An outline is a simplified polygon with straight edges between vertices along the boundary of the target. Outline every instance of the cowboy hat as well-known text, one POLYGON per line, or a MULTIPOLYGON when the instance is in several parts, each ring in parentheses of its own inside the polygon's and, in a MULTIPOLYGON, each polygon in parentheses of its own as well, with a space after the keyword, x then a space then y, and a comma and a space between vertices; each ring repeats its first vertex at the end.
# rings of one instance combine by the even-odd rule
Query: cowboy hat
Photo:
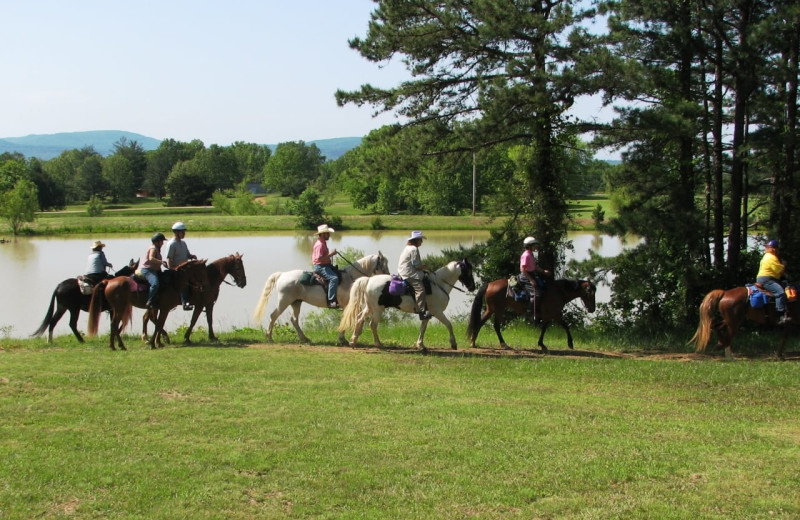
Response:
POLYGON ((414 230, 416 231, 412 231, 411 236, 406 240, 409 241, 419 239, 425 239, 428 237, 425 237, 421 231, 414 230))
POLYGON ((331 228, 326 224, 323 224, 318 226, 316 234, 319 235, 325 233, 331 233, 335 232, 335 229, 331 228))
POLYGON ((95 240, 92 246, 92 250, 107 246, 102 241, 98 240, 95 240))

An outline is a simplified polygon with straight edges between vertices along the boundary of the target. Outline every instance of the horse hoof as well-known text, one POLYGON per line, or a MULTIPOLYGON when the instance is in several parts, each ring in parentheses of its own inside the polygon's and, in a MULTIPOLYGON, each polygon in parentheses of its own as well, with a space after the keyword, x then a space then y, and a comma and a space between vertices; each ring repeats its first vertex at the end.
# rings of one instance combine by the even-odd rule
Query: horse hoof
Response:
POLYGON ((540 345, 542 354, 543 353, 548 353, 548 349, 544 345, 540 345))
POLYGON ((501 349, 510 350, 511 350, 511 347, 508 345, 504 343, 503 343, 500 345, 501 349))

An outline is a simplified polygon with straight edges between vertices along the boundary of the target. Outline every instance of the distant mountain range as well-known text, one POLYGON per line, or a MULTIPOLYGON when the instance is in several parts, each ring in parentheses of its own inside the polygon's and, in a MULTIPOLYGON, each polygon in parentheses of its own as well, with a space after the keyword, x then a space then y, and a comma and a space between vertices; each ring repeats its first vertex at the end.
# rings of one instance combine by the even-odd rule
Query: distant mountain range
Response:
MULTIPOLYGON (((152 150, 157 149, 161 141, 156 139, 139 134, 125 131, 106 130, 104 131, 87 131, 0 138, 0 153, 13 152, 21 153, 27 157, 36 157, 42 160, 48 160, 56 157, 66 150, 79 149, 90 145, 99 153, 104 156, 112 154, 114 150, 114 144, 124 138, 129 142, 135 141, 145 150, 152 150)), ((315 144, 328 160, 334 160, 361 143, 362 137, 345 137, 310 141, 305 144, 315 144)), ((274 151, 277 144, 267 145, 274 151)))

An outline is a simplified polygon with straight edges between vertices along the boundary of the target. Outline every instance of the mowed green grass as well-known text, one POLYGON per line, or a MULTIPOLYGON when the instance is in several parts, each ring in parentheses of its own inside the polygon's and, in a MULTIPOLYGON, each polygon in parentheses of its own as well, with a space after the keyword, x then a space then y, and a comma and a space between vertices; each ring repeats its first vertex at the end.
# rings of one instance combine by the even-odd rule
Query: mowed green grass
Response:
MULTIPOLYGON (((10 340, 0 343, 0 518, 112 518, 177 519, 333 518, 337 519, 594 518, 800 518, 800 384, 800 363, 758 360, 674 362, 557 355, 524 359, 426 355, 406 347, 372 350, 333 346, 334 331, 328 331, 322 347, 299 347, 287 344, 259 345, 237 339, 216 345, 172 346, 153 352, 128 336, 128 352, 111 352, 104 337, 79 345, 69 337, 57 338, 56 345, 10 340)), ((442 332, 432 325, 434 345, 447 344, 442 332)), ((557 334, 551 348, 564 349, 557 334)), ((386 343, 398 341, 387 332, 386 343)), ((484 345, 495 341, 482 335, 484 345)))

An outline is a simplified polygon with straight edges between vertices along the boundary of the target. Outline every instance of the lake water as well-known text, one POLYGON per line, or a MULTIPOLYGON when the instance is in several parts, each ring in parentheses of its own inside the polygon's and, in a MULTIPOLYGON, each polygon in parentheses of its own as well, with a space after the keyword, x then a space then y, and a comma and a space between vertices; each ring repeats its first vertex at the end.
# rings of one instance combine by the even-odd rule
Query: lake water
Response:
MULTIPOLYGON (((3 296, 0 300, 0 337, 25 338, 38 327, 45 315, 53 290, 63 280, 82 273, 93 241, 100 239, 107 245, 105 251, 108 259, 117 270, 131 259, 143 258, 149 244, 149 237, 123 235, 115 236, 19 238, 0 244, 0 272, 5 274, 3 296)), ((190 233, 186 239, 192 253, 209 261, 238 252, 242 254, 248 282, 244 289, 223 284, 214 312, 214 329, 219 332, 253 326, 267 326, 269 314, 276 306, 276 296, 272 295, 263 323, 252 324, 250 318, 267 279, 273 272, 310 268, 310 255, 315 236, 293 232, 275 232, 263 235, 227 233, 190 233)), ((381 251, 388 259, 392 272, 396 272, 398 259, 409 233, 393 231, 370 232, 352 231, 333 234, 328 245, 341 251, 353 247, 366 255, 381 251)), ((462 245, 469 246, 487 240, 489 233, 480 231, 425 231, 427 239, 421 248, 422 257, 462 245)), ((591 249, 604 256, 614 256, 627 245, 618 238, 590 233, 574 233, 569 236, 576 249, 568 258, 586 259, 591 249)), ((446 314, 453 316, 466 314, 474 297, 470 294, 454 291, 446 314)), ((192 313, 177 308, 170 313, 166 327, 169 332, 188 323, 192 313)), ((66 314, 58 324, 54 332, 55 336, 71 334, 66 314)), ((139 331, 143 310, 134 309, 134 325, 125 332, 139 331)), ((598 290, 598 301, 608 301, 608 288, 600 286, 598 290)), ((79 321, 79 330, 86 332, 87 314, 82 312, 79 321)), ((309 312, 334 312, 303 305, 303 317, 309 312)), ((107 320, 105 316, 101 321, 100 334, 107 334, 107 320)), ((291 309, 287 309, 279 322, 288 322, 291 309)), ((197 325, 206 328, 205 316, 201 315, 197 325)))

